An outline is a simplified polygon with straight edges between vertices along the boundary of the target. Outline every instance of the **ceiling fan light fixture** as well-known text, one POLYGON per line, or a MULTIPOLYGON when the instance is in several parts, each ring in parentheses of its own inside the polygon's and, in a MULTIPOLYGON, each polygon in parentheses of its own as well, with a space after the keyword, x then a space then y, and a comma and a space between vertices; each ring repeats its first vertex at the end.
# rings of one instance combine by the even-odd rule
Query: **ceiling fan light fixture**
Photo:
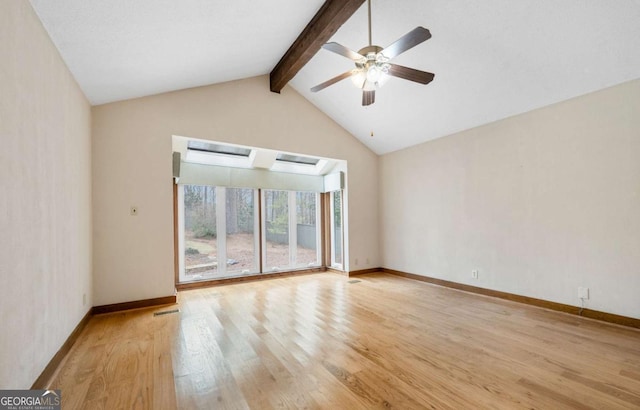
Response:
POLYGON ((389 77, 389 72, 390 64, 379 61, 377 58, 372 56, 365 64, 358 65, 358 68, 352 70, 351 79, 355 87, 367 91, 374 91, 385 84, 389 77))
POLYGON ((368 15, 369 45, 356 52, 340 44, 334 42, 326 43, 323 48, 352 60, 356 67, 316 86, 311 88, 311 92, 317 92, 344 79, 350 77, 355 87, 362 90, 362 105, 367 106, 375 103, 375 91, 384 85, 390 76, 396 77, 422 84, 427 84, 434 79, 434 74, 390 63, 388 61, 432 37, 429 30, 421 26, 415 28, 384 49, 371 43, 371 0, 368 0, 368 15))
POLYGON ((371 82, 376 83, 380 80, 383 74, 381 70, 377 67, 377 66, 373 65, 367 69, 367 73, 366 75, 367 81, 371 82))
POLYGON ((361 89, 363 88, 364 84, 367 79, 367 74, 364 68, 359 68, 361 69, 355 69, 351 72, 353 73, 351 77, 352 82, 355 87, 361 89))
POLYGON ((377 53, 375 59, 376 63, 383 64, 388 62, 389 60, 390 59, 383 55, 382 50, 381 51, 377 53))

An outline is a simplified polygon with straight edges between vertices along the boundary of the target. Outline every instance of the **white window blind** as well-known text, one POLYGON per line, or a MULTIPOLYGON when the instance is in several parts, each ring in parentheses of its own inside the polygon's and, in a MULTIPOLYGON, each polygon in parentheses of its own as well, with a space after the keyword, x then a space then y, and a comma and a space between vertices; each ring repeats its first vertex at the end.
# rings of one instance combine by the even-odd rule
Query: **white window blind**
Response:
POLYGON ((292 191, 327 192, 344 188, 344 174, 341 172, 324 176, 306 175, 272 171, 260 169, 235 168, 182 162, 180 167, 179 184, 184 185, 203 185, 227 187, 257 188, 292 191))

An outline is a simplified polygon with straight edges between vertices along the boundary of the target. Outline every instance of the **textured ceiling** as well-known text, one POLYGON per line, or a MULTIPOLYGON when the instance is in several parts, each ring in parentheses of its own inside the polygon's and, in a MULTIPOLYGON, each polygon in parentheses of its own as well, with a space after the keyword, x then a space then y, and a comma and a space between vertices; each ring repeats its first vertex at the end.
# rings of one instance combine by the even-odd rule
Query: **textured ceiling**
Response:
POLYGON ((274 0, 264 1, 236 0, 232 1, 208 0, 31 0, 32 5, 62 56, 90 102, 94 105, 187 88, 257 76, 270 72, 282 56, 322 5, 324 0, 274 0))
MULTIPOLYGON (((640 0, 534 0, 442 1, 420 0, 373 0, 373 43, 384 47, 418 25, 428 28, 434 37, 393 60, 399 64, 435 73, 435 81, 425 86, 393 78, 376 94, 376 104, 362 108, 360 92, 347 79, 318 93, 310 93, 309 88, 351 68, 351 61, 322 49, 289 84, 315 105, 376 152, 381 154, 484 124, 640 77, 640 0)), ((269 72, 322 4, 321 0, 274 0, 267 2, 243 0, 231 2, 204 0, 114 0, 30 0, 73 74, 92 103, 97 104, 264 74, 269 72)), ((357 51, 367 43, 366 10, 364 5, 331 39, 357 51)))

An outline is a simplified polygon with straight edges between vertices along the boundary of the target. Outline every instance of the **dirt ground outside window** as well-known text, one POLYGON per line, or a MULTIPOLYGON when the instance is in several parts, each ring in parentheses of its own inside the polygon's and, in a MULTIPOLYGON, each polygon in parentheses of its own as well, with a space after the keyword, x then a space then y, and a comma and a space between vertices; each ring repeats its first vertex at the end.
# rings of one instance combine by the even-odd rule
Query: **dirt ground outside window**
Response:
MULTIPOLYGON (((201 275, 217 271, 217 238, 213 237, 201 238, 196 238, 192 231, 185 231, 185 260, 186 276, 201 275)), ((254 256, 258 254, 254 247, 254 235, 250 233, 238 233, 227 236, 226 240, 227 256, 227 273, 249 271, 254 274, 254 256)), ((290 268, 289 263, 289 245, 267 241, 267 266, 285 269, 290 268)), ((296 250, 297 254, 298 267, 308 266, 309 262, 317 262, 316 250, 298 246, 296 250)))

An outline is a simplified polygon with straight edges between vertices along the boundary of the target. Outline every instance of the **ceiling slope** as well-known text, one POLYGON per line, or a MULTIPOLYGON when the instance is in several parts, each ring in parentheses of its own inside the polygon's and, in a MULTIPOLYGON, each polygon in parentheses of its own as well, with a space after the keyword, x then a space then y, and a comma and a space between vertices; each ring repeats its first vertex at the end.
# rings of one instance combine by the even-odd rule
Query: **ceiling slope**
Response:
MULTIPOLYGON (((361 106, 361 92, 346 79, 317 93, 311 93, 309 88, 354 67, 350 60, 321 49, 289 83, 292 87, 378 154, 382 154, 525 112, 640 77, 640 0, 532 0, 446 1, 424 0, 372 0, 373 43, 385 47, 415 27, 424 26, 430 30, 432 38, 394 59, 394 63, 434 73, 436 80, 425 86, 394 78, 376 93, 375 105, 361 106)), ((273 0, 268 2, 205 0, 111 0, 30 0, 68 66, 92 104, 99 104, 180 89, 268 74, 323 4, 322 0, 273 0)), ((367 45, 367 6, 363 6, 329 39, 356 50, 367 45)))
POLYGON ((324 0, 278 0, 262 1, 240 0, 231 1, 213 0, 31 0, 32 5, 69 68, 91 103, 95 105, 176 90, 268 74, 282 56, 323 4, 324 0))
MULTIPOLYGON (((310 92, 311 87, 354 66, 349 60, 322 49, 298 74, 290 84, 305 97, 378 154, 386 153, 555 103, 640 77, 640 1, 553 0, 495 0, 479 2, 472 0, 443 1, 415 0, 399 2, 391 0, 372 0, 373 16, 373 44, 385 47, 414 27, 423 26, 430 30, 432 38, 395 59, 395 63, 435 73, 434 81, 424 86, 392 77, 376 94, 376 103, 368 107, 361 107, 361 92, 347 79, 317 93, 310 92)), ((355 50, 367 44, 367 22, 366 7, 362 7, 331 39, 355 50)))

